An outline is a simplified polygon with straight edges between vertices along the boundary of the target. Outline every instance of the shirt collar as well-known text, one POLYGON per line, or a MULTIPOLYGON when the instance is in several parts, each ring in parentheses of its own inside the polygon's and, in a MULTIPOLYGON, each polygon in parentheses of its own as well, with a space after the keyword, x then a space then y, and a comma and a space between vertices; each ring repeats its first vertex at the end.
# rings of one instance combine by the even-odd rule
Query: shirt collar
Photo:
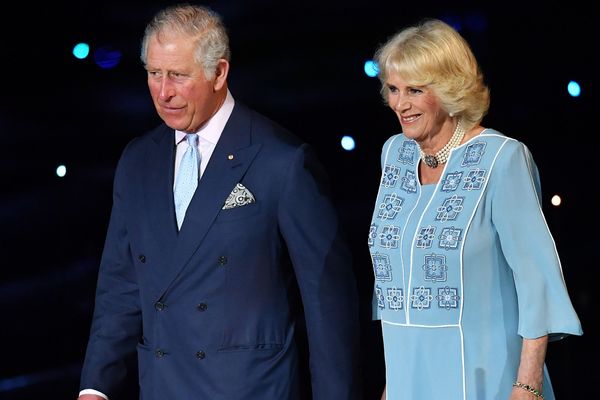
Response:
MULTIPOLYGON (((235 102, 228 88, 226 97, 223 103, 217 112, 196 132, 200 137, 200 139, 208 142, 214 145, 217 143, 226 124, 234 108, 235 102)), ((175 144, 180 143, 185 138, 186 132, 175 130, 175 144)))

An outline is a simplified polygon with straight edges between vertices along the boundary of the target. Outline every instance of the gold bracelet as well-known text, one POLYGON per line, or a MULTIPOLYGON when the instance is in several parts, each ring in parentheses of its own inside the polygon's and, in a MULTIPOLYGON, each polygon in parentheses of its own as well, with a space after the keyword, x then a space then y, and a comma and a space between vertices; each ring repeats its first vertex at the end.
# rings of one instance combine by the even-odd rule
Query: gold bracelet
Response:
POLYGON ((517 387, 521 389, 525 390, 531 393, 537 397, 543 400, 544 398, 542 394, 539 390, 535 389, 530 386, 526 384, 521 383, 517 381, 513 383, 513 387, 517 387))

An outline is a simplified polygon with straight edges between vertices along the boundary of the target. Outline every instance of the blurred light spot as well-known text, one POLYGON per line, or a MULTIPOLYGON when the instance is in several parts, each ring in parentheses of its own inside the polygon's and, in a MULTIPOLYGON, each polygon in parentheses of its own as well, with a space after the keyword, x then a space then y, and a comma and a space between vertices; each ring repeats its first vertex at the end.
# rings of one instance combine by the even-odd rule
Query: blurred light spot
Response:
POLYGON ((364 70, 367 76, 372 77, 376 77, 380 71, 376 62, 372 60, 370 60, 365 62, 364 66, 364 70))
POLYGON ((87 57, 89 54, 89 45, 85 43, 80 43, 76 45, 75 45, 72 52, 75 57, 79 59, 83 59, 87 57))
POLYGON ((119 64, 122 55, 120 51, 116 50, 109 46, 104 46, 97 49, 94 54, 94 60, 98 66, 104 69, 108 69, 113 68, 119 64))
POLYGON ((568 90, 569 94, 573 97, 577 97, 580 95, 581 91, 580 85, 576 82, 574 81, 570 81, 568 85, 568 90))
POLYGON ((57 176, 62 178, 63 177, 66 175, 66 166, 62 165, 61 165, 56 168, 56 174, 57 176))
POLYGON ((13 378, 7 379, 2 379, 0 382, 0 392, 9 391, 22 388, 29 385, 29 380, 27 376, 18 376, 13 378))
POLYGON ((469 30, 477 32, 483 32, 487 29, 488 23, 486 16, 482 13, 478 11, 474 11, 466 15, 466 24, 469 30))
POLYGON ((440 18, 442 19, 442 20, 459 32, 462 30, 462 23, 461 19, 458 15, 454 14, 448 14, 440 18))
POLYGON ((560 196, 556 195, 554 195, 551 200, 552 205, 557 206, 559 206, 560 205, 562 201, 560 196))
POLYGON ((350 136, 343 136, 341 140, 341 144, 342 148, 348 151, 354 150, 355 146, 355 142, 353 138, 350 136))
POLYGON ((68 379, 77 379, 81 369, 81 365, 77 364, 57 369, 38 372, 27 375, 23 375, 10 378, 6 378, 0 379, 0 392, 10 392, 15 390, 42 384, 51 387, 68 379))

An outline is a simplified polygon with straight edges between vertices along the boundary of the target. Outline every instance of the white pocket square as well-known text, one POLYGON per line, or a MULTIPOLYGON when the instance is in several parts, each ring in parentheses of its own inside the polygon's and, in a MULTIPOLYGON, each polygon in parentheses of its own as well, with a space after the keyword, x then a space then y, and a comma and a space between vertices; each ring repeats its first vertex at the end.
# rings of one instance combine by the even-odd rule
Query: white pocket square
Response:
POLYGON ((224 205, 221 209, 229 209, 250 204, 255 202, 255 197, 245 186, 240 183, 238 183, 231 192, 226 200, 224 205))

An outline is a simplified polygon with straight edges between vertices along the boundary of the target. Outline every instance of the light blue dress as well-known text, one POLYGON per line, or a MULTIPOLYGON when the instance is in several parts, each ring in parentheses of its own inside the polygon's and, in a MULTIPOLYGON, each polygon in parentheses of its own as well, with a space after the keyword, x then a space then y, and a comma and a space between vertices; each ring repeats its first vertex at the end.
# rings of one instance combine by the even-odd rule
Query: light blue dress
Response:
MULTIPOLYGON (((551 340, 582 334, 581 325, 568 295, 555 245, 541 210, 539 176, 529 151, 523 143, 490 129, 486 130, 453 150, 437 185, 421 185, 418 179, 419 150, 416 142, 400 134, 387 139, 382 152, 382 174, 368 239, 375 276, 373 303, 374 318, 382 321, 388 400, 467 400, 508 399, 518 370, 522 338, 537 338, 548 334, 551 340)), ((543 389, 546 400, 555 399, 546 368, 543 389)))

